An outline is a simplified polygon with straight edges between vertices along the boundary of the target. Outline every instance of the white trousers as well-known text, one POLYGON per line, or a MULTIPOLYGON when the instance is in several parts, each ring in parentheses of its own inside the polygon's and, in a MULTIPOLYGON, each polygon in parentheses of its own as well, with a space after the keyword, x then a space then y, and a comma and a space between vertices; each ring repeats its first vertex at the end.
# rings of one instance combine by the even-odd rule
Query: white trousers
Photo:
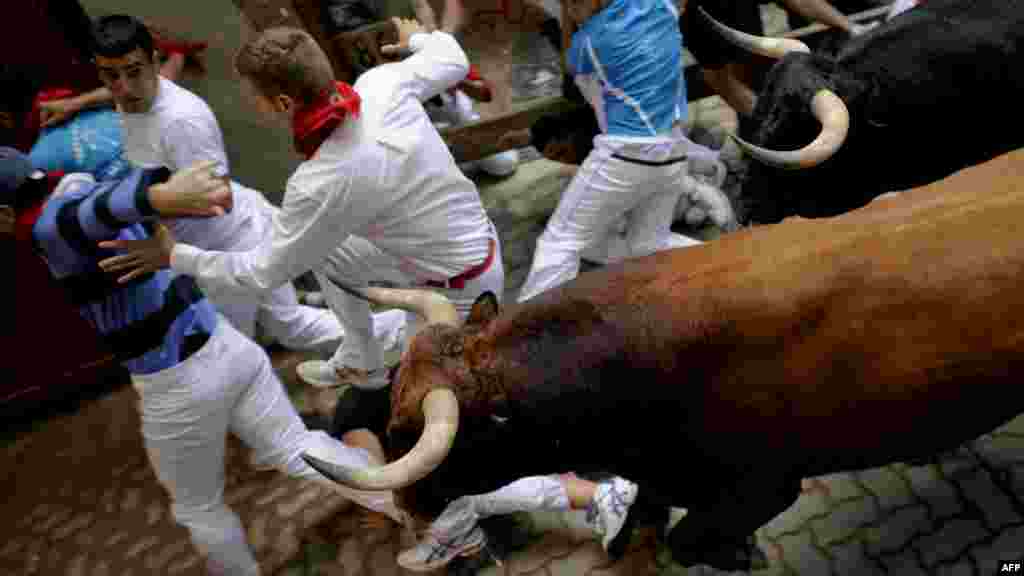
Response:
POLYGON ((630 141, 599 135, 594 140, 595 147, 586 158, 561 198, 558 206, 537 241, 530 271, 519 295, 520 303, 576 277, 579 272, 581 254, 589 247, 607 242, 614 224, 629 212, 625 241, 629 257, 647 256, 659 250, 696 245, 700 242, 671 232, 670 227, 688 172, 687 161, 660 166, 654 166, 635 163, 613 157, 616 153, 632 159, 661 161, 687 154, 688 141, 679 135, 642 141, 630 141))
MULTIPOLYGON (((372 371, 383 367, 380 342, 387 333, 401 329, 405 331, 405 339, 414 334, 422 319, 411 313, 405 315, 403 326, 392 325, 383 328, 374 324, 382 320, 383 314, 371 315, 368 303, 341 290, 325 278, 318 277, 327 303, 339 315, 347 335, 330 362, 336 368, 349 367, 372 371)), ((408 287, 420 281, 401 270, 400 262, 393 256, 380 250, 370 241, 358 236, 350 236, 339 249, 334 251, 323 270, 323 274, 352 286, 365 286, 372 282, 385 282, 401 287, 408 287)), ((477 298, 486 291, 492 291, 501 301, 504 288, 504 271, 500 245, 496 233, 492 230, 496 245, 493 263, 484 273, 469 281, 462 290, 434 289, 448 297, 463 318, 467 316, 477 298)), ((382 386, 387 382, 374 382, 371 387, 382 386)), ((389 316, 387 321, 391 322, 397 317, 389 316)))
MULTIPOLYGON (((219 294, 208 296, 212 303, 238 330, 253 339, 258 325, 266 335, 286 348, 296 350, 309 350, 325 355, 333 353, 342 342, 344 331, 337 318, 331 311, 299 304, 294 288, 290 282, 265 295, 219 294)), ((232 191, 236 200, 235 209, 248 211, 248 218, 244 218, 242 225, 227 238, 222 238, 219 246, 197 245, 206 249, 233 251, 242 251, 254 248, 263 242, 270 234, 273 212, 278 209, 265 200, 262 193, 233 182, 232 191)))
POLYGON ((224 502, 226 434, 231 431, 252 449, 254 465, 277 468, 291 476, 318 482, 368 507, 385 513, 400 521, 404 518, 394 505, 391 492, 373 493, 352 491, 336 484, 309 467, 300 455, 305 450, 325 451, 355 466, 367 466, 370 456, 364 449, 346 446, 322 432, 307 430, 278 379, 264 350, 239 332, 221 317, 207 344, 182 363, 154 374, 131 376, 139 395, 142 430, 147 453, 157 477, 171 497, 173 518, 189 530, 193 543, 207 558, 210 574, 259 574, 259 567, 249 548, 239 518, 224 502))

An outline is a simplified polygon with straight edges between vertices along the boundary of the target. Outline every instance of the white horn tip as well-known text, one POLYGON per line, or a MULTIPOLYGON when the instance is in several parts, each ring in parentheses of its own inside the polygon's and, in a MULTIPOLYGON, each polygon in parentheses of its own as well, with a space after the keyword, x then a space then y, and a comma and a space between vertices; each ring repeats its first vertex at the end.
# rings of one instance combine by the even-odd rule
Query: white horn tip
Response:
POLYGON ((344 465, 328 461, 314 456, 307 452, 303 452, 301 456, 306 463, 318 472, 335 482, 347 486, 351 486, 359 484, 357 476, 363 471, 357 468, 344 465))

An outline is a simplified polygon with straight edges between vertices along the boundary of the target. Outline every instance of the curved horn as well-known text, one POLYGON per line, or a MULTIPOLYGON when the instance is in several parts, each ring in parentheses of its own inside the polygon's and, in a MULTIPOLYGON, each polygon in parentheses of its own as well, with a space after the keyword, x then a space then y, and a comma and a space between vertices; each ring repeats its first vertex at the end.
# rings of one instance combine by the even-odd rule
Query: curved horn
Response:
POLYGON ((801 41, 788 38, 773 38, 752 35, 732 28, 716 20, 701 6, 697 6, 697 10, 711 25, 718 33, 731 43, 752 53, 774 58, 782 58, 786 53, 793 52, 811 53, 809 47, 801 41))
POLYGON ((812 167, 832 157, 844 143, 849 129, 849 112, 844 102, 830 90, 822 89, 816 93, 811 102, 812 112, 822 125, 822 129, 818 136, 808 145, 798 150, 788 151, 779 151, 763 148, 747 142, 734 134, 729 134, 747 153, 765 164, 786 169, 800 169, 812 167))
POLYGON ((425 420, 424 431, 412 449, 398 461, 379 467, 358 469, 336 462, 325 460, 306 452, 302 454, 303 459, 313 468, 338 483, 354 489, 383 491, 403 488, 425 477, 444 461, 454 442, 458 428, 459 418, 458 402, 453 391, 446 388, 437 388, 428 393, 422 404, 425 420))
POLYGON ((457 327, 462 323, 455 307, 445 296, 429 290, 415 289, 401 289, 377 287, 353 287, 339 283, 329 278, 336 285, 344 291, 371 302, 386 306, 390 306, 418 313, 426 319, 426 324, 443 324, 457 327))

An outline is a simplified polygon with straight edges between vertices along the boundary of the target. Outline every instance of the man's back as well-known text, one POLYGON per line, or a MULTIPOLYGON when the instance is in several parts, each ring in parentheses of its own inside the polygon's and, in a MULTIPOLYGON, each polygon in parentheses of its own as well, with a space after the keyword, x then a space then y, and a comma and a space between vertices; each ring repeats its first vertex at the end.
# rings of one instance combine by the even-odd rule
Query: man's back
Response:
POLYGON ((568 56, 568 64, 583 92, 594 108, 603 131, 611 135, 643 137, 668 134, 674 123, 686 118, 686 95, 682 64, 681 37, 678 25, 678 11, 674 3, 667 0, 612 0, 607 6, 587 20, 573 37, 568 56))
MULTIPOLYGON (((421 277, 450 277, 479 262, 482 254, 487 254, 491 224, 482 206, 475 184, 463 175, 421 104, 421 81, 407 61, 379 66, 364 73, 353 87, 361 98, 359 116, 348 120, 327 139, 314 157, 302 164, 290 180, 286 203, 300 190, 324 190, 329 209, 338 210, 338 216, 355 225, 351 232, 368 239, 381 249, 399 257, 410 265, 410 271, 421 277)), ((424 51, 431 50, 427 65, 446 67, 462 51, 450 36, 435 32, 424 51)))

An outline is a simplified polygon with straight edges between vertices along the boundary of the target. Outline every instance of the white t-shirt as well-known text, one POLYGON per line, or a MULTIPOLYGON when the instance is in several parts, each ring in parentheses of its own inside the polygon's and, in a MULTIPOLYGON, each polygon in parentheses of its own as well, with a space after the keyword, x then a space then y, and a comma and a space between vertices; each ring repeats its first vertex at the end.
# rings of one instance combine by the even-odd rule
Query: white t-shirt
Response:
POLYGON ((917 6, 919 0, 895 0, 891 5, 889 12, 887 13, 886 20, 891 19, 908 10, 917 6))
MULTIPOLYGON (((149 112, 133 114, 122 113, 122 137, 125 156, 134 164, 142 168, 166 167, 172 170, 183 169, 200 160, 214 160, 219 164, 218 173, 222 175, 230 173, 221 130, 212 111, 201 98, 186 89, 160 76, 157 95, 149 112)), ((211 250, 240 250, 252 248, 260 242, 251 219, 263 211, 272 209, 268 202, 257 192, 232 182, 234 207, 230 213, 221 217, 169 220, 170 227, 177 240, 211 250)))

